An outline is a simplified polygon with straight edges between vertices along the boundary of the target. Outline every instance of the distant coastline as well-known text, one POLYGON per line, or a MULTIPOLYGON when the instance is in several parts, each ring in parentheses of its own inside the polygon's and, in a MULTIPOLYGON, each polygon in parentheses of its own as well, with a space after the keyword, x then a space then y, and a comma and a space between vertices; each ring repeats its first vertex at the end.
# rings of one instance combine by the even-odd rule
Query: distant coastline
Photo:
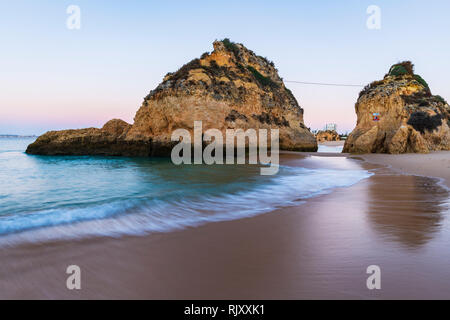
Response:
POLYGON ((21 135, 5 134, 0 134, 0 138, 36 138, 39 136, 35 135, 21 135))

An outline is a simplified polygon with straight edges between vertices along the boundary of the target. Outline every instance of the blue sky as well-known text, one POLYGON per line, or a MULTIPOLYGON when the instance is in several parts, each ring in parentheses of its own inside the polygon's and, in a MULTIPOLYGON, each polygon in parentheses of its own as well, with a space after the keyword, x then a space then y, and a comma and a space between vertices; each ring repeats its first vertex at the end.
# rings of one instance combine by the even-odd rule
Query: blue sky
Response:
MULTIPOLYGON (((338 1, 137 1, 108 1, 86 0, 56 1, 22 0, 10 1, 0 0, 0 86, 0 133, 40 134, 48 130, 100 126, 110 118, 121 118, 131 123, 145 95, 159 83, 167 72, 175 71, 185 63, 211 49, 213 40, 227 37, 274 61, 284 80, 364 84, 382 78, 392 64, 405 59, 412 60, 418 73, 429 83, 433 93, 450 100, 450 43, 448 34, 450 30, 450 2, 442 0, 338 1), (368 15, 365 11, 369 5, 378 5, 381 9, 381 30, 370 30, 365 26, 368 15), (67 10, 68 5, 78 5, 81 10, 81 30, 66 29, 67 10)), ((312 128, 321 128, 328 122, 336 122, 340 132, 350 131, 355 125, 354 105, 360 88, 311 86, 287 83, 305 110, 305 124, 312 128)))

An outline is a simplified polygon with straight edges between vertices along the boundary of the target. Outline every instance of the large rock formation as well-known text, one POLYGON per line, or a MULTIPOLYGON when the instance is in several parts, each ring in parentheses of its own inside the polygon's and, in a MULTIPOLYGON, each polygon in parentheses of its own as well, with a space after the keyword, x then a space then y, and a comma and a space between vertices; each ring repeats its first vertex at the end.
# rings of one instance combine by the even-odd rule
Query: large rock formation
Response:
POLYGON ((388 73, 383 80, 374 82, 365 87, 358 98, 355 108, 357 115, 357 123, 356 127, 349 136, 345 143, 343 152, 360 153, 389 153, 393 154, 413 152, 422 153, 438 150, 450 150, 450 107, 442 97, 432 94, 428 85, 419 75, 414 74, 412 62, 407 61, 392 66, 388 73))
POLYGON ((203 121, 203 131, 212 128, 219 129, 225 135, 226 129, 273 129, 278 128, 280 135, 280 148, 284 150, 317 151, 317 143, 312 133, 305 126, 303 120, 303 110, 298 104, 290 90, 286 88, 273 63, 262 57, 256 55, 241 44, 235 44, 226 39, 214 42, 214 51, 210 54, 205 52, 200 59, 195 59, 180 68, 177 72, 167 74, 161 84, 155 89, 151 91, 136 114, 133 126, 118 120, 111 120, 101 129, 92 128, 88 129, 49 132, 40 137, 26 149, 28 153, 53 155, 58 154, 88 154, 136 156, 163 156, 170 155, 171 148, 178 142, 171 142, 171 135, 174 130, 181 128, 193 131, 194 121, 203 121))
POLYGON ((319 131, 315 135, 318 142, 335 141, 340 141, 340 137, 338 133, 336 131, 332 130, 326 130, 322 131, 323 130, 319 131))

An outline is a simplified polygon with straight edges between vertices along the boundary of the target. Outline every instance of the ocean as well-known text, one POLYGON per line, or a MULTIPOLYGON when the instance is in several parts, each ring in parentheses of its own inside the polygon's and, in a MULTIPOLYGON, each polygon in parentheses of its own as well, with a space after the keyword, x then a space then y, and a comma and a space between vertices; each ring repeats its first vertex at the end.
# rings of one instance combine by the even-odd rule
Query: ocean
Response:
POLYGON ((159 158, 138 158, 75 156, 38 156, 25 154, 26 148, 35 138, 0 138, 0 244, 21 241, 40 241, 101 236, 141 235, 156 232, 167 232, 214 222, 249 217, 273 211, 278 208, 300 205, 306 199, 330 192, 336 188, 351 186, 373 174, 354 165, 340 168, 312 168, 297 166, 282 165, 276 176, 262 176, 258 165, 173 165, 169 159, 159 158))

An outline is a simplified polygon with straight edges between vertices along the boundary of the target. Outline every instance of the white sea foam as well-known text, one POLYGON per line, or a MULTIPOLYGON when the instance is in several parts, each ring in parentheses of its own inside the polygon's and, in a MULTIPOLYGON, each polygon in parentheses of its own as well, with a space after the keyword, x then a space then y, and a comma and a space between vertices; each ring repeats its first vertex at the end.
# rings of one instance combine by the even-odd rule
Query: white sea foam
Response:
POLYGON ((335 188, 350 186, 373 174, 364 170, 341 170, 292 168, 292 173, 279 176, 267 183, 256 185, 246 190, 232 193, 224 193, 215 195, 191 197, 179 197, 167 200, 157 199, 146 199, 122 200, 100 205, 72 208, 62 208, 2 217, 0 225, 0 244, 9 245, 25 242, 34 242, 63 239, 71 239, 98 236, 105 236, 116 237, 124 235, 140 235, 156 232, 167 232, 188 227, 192 227, 212 222, 239 219, 269 212, 281 207, 286 207, 300 204, 308 198, 331 192, 335 188))

